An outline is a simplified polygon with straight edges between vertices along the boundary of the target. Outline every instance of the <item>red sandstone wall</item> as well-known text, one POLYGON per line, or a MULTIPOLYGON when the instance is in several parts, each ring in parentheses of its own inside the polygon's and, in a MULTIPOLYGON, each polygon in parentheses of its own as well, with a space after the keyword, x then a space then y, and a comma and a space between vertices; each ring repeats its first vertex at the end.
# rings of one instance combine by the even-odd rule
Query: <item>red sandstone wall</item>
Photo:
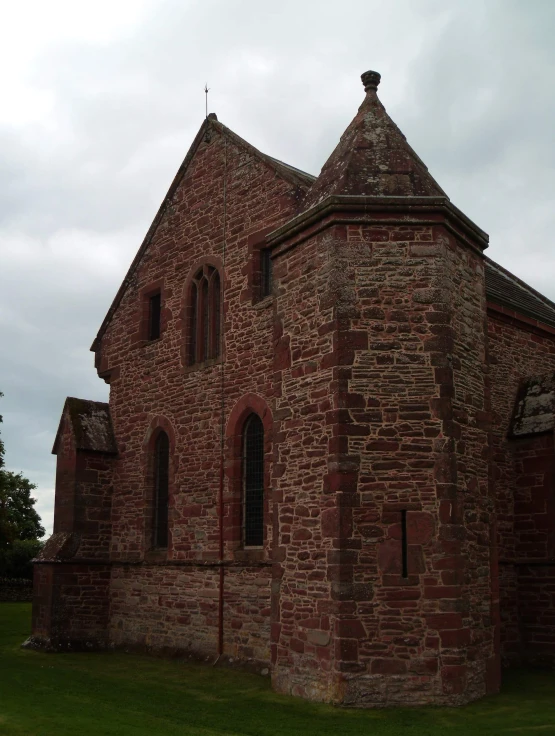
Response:
POLYGON ((514 531, 513 538, 515 557, 520 561, 527 560, 533 562, 551 560, 555 561, 555 492, 554 477, 555 463, 553 434, 513 440, 514 484, 514 514, 513 523, 514 531))
POLYGON ((493 414, 493 468, 497 509, 501 600, 501 649, 504 662, 508 664, 525 660, 555 659, 555 596, 553 588, 555 518, 554 511, 554 456, 552 435, 511 440, 507 437, 519 383, 528 377, 555 371, 555 335, 517 321, 490 310, 488 322, 491 390, 493 414))
POLYGON ((276 258, 277 320, 287 348, 275 361, 283 369, 276 412, 279 423, 276 465, 277 510, 283 563, 274 571, 281 580, 279 618, 274 625, 275 688, 299 695, 375 705, 414 702, 461 702, 485 694, 488 662, 493 659, 488 488, 488 399, 485 375, 484 285, 481 258, 463 250, 439 228, 427 226, 352 226, 336 226, 276 258), (402 577, 401 510, 408 510, 408 577, 402 577), (302 445, 311 450, 305 458, 302 445), (309 278, 310 292, 303 291, 309 278))
MULTIPOLYGON (((222 411, 225 424, 235 404, 247 394, 255 394, 271 405, 273 400, 273 315, 271 298, 253 305, 252 246, 262 238, 261 232, 278 226, 292 215, 298 191, 254 156, 212 131, 210 141, 202 140, 102 341, 100 371, 112 370, 110 406, 119 452, 114 478, 111 555, 114 561, 114 582, 112 590, 112 636, 117 642, 149 641, 153 646, 184 645, 215 653, 217 638, 217 594, 214 570, 192 564, 218 560, 218 497, 222 411), (224 360, 209 361, 204 366, 187 367, 183 361, 185 288, 192 269, 208 255, 225 264, 224 320, 225 324, 224 360), (150 520, 145 513, 152 490, 147 484, 148 434, 159 424, 170 433, 173 445, 170 478, 170 544, 167 556, 172 566, 155 566, 160 556, 150 554, 150 520), (162 337, 146 344, 139 333, 142 292, 155 282, 162 288, 162 337), (227 248, 224 256, 224 225, 227 248)), ((226 558, 244 567, 225 571, 224 641, 226 653, 252 652, 253 657, 268 660, 270 572, 256 566, 269 559, 273 536, 268 498, 265 551, 241 556, 233 478, 227 474, 225 488, 226 558)), ((232 462, 226 456, 226 474, 232 462)), ((271 473, 271 453, 266 468, 271 473)))
POLYGON ((110 568, 106 564, 90 565, 66 561, 50 563, 46 562, 35 564, 31 647, 35 642, 48 649, 61 650, 91 650, 108 645, 109 599, 110 568))
POLYGON ((77 450, 71 423, 66 415, 62 419, 62 427, 57 447, 56 485, 55 502, 54 533, 78 534, 79 542, 78 557, 83 558, 108 558, 111 530, 110 524, 111 516, 113 457, 97 452, 88 452, 77 450))
MULTIPOLYGON (((462 626, 446 626, 444 631, 439 631, 441 646, 442 688, 444 693, 476 697, 499 691, 500 684, 500 663, 496 640, 499 625, 497 556, 495 546, 495 502, 490 480, 491 395, 488 377, 486 304, 484 264, 481 258, 471 250, 461 247, 450 234, 444 241, 449 268, 444 285, 450 299, 451 320, 445 336, 452 330, 453 341, 452 360, 452 384, 448 381, 441 385, 445 408, 453 412, 443 425, 443 432, 449 443, 448 461, 451 487, 438 485, 441 551, 435 565, 438 584, 446 586, 455 586, 451 598, 460 590, 460 602, 444 601, 438 610, 461 614, 462 626)), ((447 364, 451 363, 448 349, 447 364)))
POLYGON ((344 536, 339 545, 335 590, 335 669, 343 675, 345 700, 370 704, 440 702, 463 702, 486 692, 486 664, 493 656, 493 628, 489 603, 491 599, 488 499, 488 404, 484 375, 485 353, 483 268, 479 257, 455 242, 442 228, 416 225, 352 226, 335 230, 334 266, 338 324, 343 354, 335 373, 340 411, 338 433, 338 524, 344 536), (402 576, 401 511, 407 511, 408 575, 402 576))
POLYGON ((97 453, 78 451, 76 459, 74 518, 73 530, 80 535, 80 541, 78 557, 88 559, 107 559, 109 555, 111 532, 110 520, 111 516, 113 457, 97 453))
MULTIPOLYGON (((443 595, 433 565, 437 532, 438 501, 436 489, 436 466, 440 466, 443 447, 441 416, 433 408, 441 393, 436 373, 444 367, 444 362, 434 362, 434 352, 440 354, 436 324, 448 323, 447 300, 439 280, 444 264, 438 257, 432 227, 349 227, 350 269, 354 271, 354 302, 358 302, 358 312, 351 323, 368 334, 368 351, 358 352, 347 376, 348 405, 353 406, 349 415, 360 436, 349 437, 348 456, 359 459, 358 494, 353 500, 354 523, 353 536, 359 544, 352 571, 354 583, 366 584, 374 593, 358 603, 350 616, 359 618, 362 626, 351 631, 351 660, 359 651, 360 663, 349 677, 346 665, 341 666, 347 680, 347 699, 371 704, 420 701, 440 696, 438 627, 444 622, 426 619, 426 614, 434 614, 443 595), (407 510, 408 577, 402 578, 401 511, 407 510), (426 605, 425 597, 436 598, 426 605)), ((341 628, 346 629, 349 611, 345 609, 341 628)))
MULTIPOLYGON (((353 231, 351 237, 367 244, 370 257, 356 268, 361 309, 359 325, 368 327, 369 352, 357 354, 348 390, 364 397, 375 413, 364 439, 351 438, 349 455, 360 455, 360 508, 355 511, 362 547, 355 575, 369 583, 375 574, 375 600, 358 606, 366 631, 358 647, 369 674, 353 678, 349 686, 353 698, 361 697, 361 687, 376 688, 366 702, 461 702, 485 693, 485 661, 493 656, 493 639, 489 615, 490 585, 488 520, 479 515, 487 496, 487 411, 484 378, 485 349, 483 268, 479 258, 439 228, 410 226, 353 231), (401 510, 407 513, 408 575, 402 578, 401 510)), ((355 411, 351 412, 354 422, 360 422, 355 411)))
POLYGON ((53 532, 73 532, 75 496, 75 476, 77 461, 77 456, 74 438, 69 418, 65 415, 62 420, 62 426, 57 450, 55 508, 54 513, 54 523, 53 532))
POLYGON ((34 570, 33 621, 32 626, 33 638, 48 647, 73 649, 102 646, 107 643, 110 569, 103 563, 109 555, 112 465, 112 458, 108 455, 77 450, 71 423, 66 415, 62 419, 61 433, 57 445, 57 461, 54 534, 40 554, 34 570), (94 559, 99 564, 88 564, 94 559))
POLYGON ((335 517, 335 499, 338 489, 325 482, 334 459, 334 428, 337 406, 334 396, 332 360, 336 327, 330 285, 333 267, 328 235, 312 238, 276 258, 274 270, 276 282, 275 322, 278 340, 274 363, 276 387, 274 466, 274 520, 276 549, 274 566, 272 643, 273 683, 278 690, 316 699, 335 699, 333 670, 334 646, 331 634, 332 622, 331 589, 333 582, 333 566, 338 532, 335 517))
MULTIPOLYGON (((121 646, 151 647, 156 650, 187 651, 215 659, 218 621, 219 569, 214 566, 201 567, 197 565, 168 566, 154 564, 133 566, 114 566, 111 587, 111 642, 121 646)), ((242 566, 227 568, 224 587, 225 609, 224 651, 230 657, 267 663, 270 658, 270 585, 268 569, 242 566)))

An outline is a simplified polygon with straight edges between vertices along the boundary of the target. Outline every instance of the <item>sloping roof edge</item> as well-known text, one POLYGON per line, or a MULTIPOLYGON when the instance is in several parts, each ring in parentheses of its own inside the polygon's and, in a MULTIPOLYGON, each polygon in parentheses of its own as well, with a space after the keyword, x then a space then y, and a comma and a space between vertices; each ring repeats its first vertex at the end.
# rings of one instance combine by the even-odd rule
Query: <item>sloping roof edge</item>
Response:
POLYGON ((525 316, 530 317, 555 328, 555 303, 536 290, 521 279, 488 257, 484 256, 486 268, 486 297, 491 301, 501 306, 508 307, 525 316), (490 282, 489 290, 487 282, 488 270, 491 275, 496 273, 521 291, 524 299, 517 300, 508 293, 503 294, 493 288, 490 282))
POLYGON ((52 450, 52 454, 57 454, 58 446, 61 436, 64 419, 67 414, 71 423, 77 450, 93 451, 108 454, 118 454, 111 420, 109 403, 80 399, 73 397, 67 397, 64 406, 52 450))
POLYGON ((90 350, 94 352, 97 346, 120 303, 127 289, 129 282, 149 245, 164 215, 167 206, 182 180, 208 128, 212 127, 221 134, 226 136, 238 146, 248 151, 277 173, 280 177, 294 185, 306 188, 316 179, 311 175, 265 154, 242 138, 216 119, 215 115, 210 114, 203 122, 175 176, 129 268, 119 288, 92 344, 90 350))

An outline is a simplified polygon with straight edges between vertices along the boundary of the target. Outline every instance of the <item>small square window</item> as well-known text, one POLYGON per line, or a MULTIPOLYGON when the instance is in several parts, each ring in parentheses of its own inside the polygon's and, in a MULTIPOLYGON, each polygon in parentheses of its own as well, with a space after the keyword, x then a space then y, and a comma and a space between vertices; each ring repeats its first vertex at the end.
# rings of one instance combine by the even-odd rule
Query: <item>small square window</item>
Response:
POLYGON ((149 299, 149 310, 148 333, 148 340, 154 340, 160 338, 161 314, 161 293, 153 294, 149 299))

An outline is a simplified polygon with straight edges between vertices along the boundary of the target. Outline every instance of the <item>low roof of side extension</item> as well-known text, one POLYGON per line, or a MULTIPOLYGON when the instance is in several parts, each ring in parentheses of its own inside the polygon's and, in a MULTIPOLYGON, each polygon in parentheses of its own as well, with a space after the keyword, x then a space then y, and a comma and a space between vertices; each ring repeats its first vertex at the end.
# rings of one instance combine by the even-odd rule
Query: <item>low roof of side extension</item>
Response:
POLYGON ((117 448, 111 421, 109 403, 67 397, 53 447, 52 453, 57 454, 62 431, 64 418, 67 412, 72 428, 77 450, 97 452, 108 454, 117 454, 117 448))

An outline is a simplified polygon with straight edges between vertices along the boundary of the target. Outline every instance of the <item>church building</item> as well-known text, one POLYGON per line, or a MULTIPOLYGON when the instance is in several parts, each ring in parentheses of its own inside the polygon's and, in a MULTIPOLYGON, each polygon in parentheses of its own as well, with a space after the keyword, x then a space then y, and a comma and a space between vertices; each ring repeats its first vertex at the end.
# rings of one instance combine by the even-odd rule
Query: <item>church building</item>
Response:
POLYGON ((52 650, 120 648, 196 656, 212 663, 244 663, 270 675, 275 690, 313 700, 364 706, 437 704, 459 705, 499 690, 503 666, 555 664, 555 499, 554 490, 555 304, 484 255, 489 237, 453 204, 389 116, 376 94, 381 75, 369 70, 362 75, 365 99, 317 178, 258 151, 210 114, 203 122, 92 344, 98 376, 110 385, 109 403, 67 398, 53 449, 57 457, 54 533, 35 562, 33 631, 27 645, 52 650))

